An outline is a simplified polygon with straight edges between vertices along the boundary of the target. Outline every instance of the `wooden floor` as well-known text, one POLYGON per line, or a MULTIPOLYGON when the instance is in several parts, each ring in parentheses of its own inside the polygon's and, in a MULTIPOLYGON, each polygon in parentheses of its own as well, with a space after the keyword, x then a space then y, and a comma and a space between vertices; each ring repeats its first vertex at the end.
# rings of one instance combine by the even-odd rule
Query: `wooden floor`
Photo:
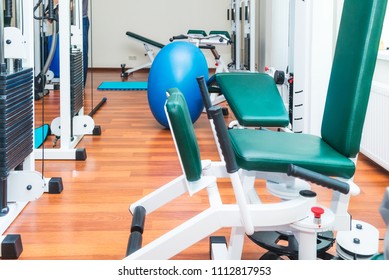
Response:
MULTIPOLYGON (((163 128, 154 119, 148 107, 146 91, 100 91, 96 89, 102 81, 111 81, 120 80, 120 69, 113 71, 93 70, 93 86, 90 73, 87 84, 85 106, 87 114, 104 96, 108 100, 94 116, 95 124, 101 126, 102 132, 101 136, 85 136, 78 147, 86 148, 87 156, 86 161, 64 160, 37 160, 36 169, 44 174, 45 178, 62 177, 65 190, 60 194, 45 194, 36 201, 30 203, 8 229, 6 233, 21 233, 24 250, 20 259, 62 259, 91 260, 96 259, 111 260, 122 259, 125 255, 132 215, 127 211, 130 204, 181 174, 180 168, 169 130, 163 128)), ((378 211, 386 186, 389 186, 389 173, 360 155, 355 180, 361 188, 361 194, 357 197, 352 198, 350 209, 353 218, 370 223, 380 230, 380 238, 384 236, 384 224, 378 211)), ((144 239, 145 244, 208 207, 206 194, 203 192, 193 197, 184 196, 148 216, 146 220, 144 239)), ((204 113, 194 125, 198 138, 203 159, 218 160, 215 143, 206 117, 204 113)), ((53 91, 44 99, 45 113, 44 121, 41 113, 42 101, 36 101, 36 126, 47 123, 59 115, 59 91, 53 91)), ((175 259, 209 259, 208 240, 205 239, 175 257, 175 259)), ((244 249, 243 259, 258 259, 264 251, 248 240, 244 249)), ((228 180, 218 180, 224 202, 234 201, 228 180)), ((147 81, 147 72, 137 72, 129 80, 147 81)), ((330 197, 329 191, 318 189, 321 201, 328 202, 330 197)), ((271 199, 266 193, 263 182, 258 182, 260 194, 271 199)), ((46 149, 52 148, 52 137, 45 142, 46 149)), ((217 234, 228 234, 228 230, 222 230, 217 234)))

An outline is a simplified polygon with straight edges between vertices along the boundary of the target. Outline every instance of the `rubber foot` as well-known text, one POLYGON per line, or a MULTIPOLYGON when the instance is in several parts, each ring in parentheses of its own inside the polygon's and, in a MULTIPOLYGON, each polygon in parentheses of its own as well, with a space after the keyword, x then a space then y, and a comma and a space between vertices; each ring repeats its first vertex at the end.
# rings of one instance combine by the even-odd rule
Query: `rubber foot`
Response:
POLYGON ((87 156, 85 148, 78 148, 76 151, 76 160, 82 161, 86 160, 87 156))
POLYGON ((1 258, 4 259, 18 259, 21 254, 23 250, 22 242, 21 239, 21 235, 17 234, 10 234, 6 236, 1 244, 1 258))
POLYGON ((51 194, 60 194, 63 190, 63 185, 62 178, 60 177, 52 177, 49 182, 48 191, 51 194))
POLYGON ((100 136, 102 132, 101 130, 101 126, 100 125, 96 125, 93 130, 93 135, 96 136, 100 136))
POLYGON ((212 244, 225 244, 227 247, 227 242, 225 237, 223 236, 210 236, 210 237, 209 241, 210 240, 209 244, 210 246, 209 250, 210 254, 209 258, 212 259, 212 244))

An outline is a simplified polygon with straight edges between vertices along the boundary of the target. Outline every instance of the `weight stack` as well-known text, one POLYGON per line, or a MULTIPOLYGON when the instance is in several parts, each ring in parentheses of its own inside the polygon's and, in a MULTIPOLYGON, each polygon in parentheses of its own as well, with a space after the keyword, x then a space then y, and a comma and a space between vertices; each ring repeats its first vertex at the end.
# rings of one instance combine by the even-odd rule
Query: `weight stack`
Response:
POLYGON ((84 104, 84 94, 83 71, 83 56, 81 51, 77 50, 73 50, 71 53, 71 64, 70 62, 71 68, 71 116, 73 117, 77 115, 79 111, 83 108, 84 104))
POLYGON ((4 73, 0 73, 0 175, 1 179, 0 194, 0 211, 4 213, 7 206, 7 199, 6 195, 7 185, 6 183, 9 172, 22 163, 33 151, 33 104, 34 100, 33 83, 33 68, 26 68, 11 74, 4 73))

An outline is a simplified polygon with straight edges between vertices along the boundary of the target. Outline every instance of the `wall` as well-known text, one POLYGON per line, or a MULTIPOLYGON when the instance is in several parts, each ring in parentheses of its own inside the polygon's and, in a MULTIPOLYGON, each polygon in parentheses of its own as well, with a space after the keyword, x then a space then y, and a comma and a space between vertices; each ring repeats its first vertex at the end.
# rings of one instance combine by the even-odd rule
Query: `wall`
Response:
MULTIPOLYGON (((162 1, 158 0, 141 1, 127 0, 116 0, 112 1, 100 0, 90 0, 90 12, 91 28, 90 33, 92 49, 91 51, 92 57, 89 65, 96 67, 111 67, 118 68, 123 62, 129 67, 140 65, 148 61, 147 57, 144 56, 145 52, 143 45, 136 41, 129 38, 125 33, 130 31, 164 44, 169 43, 169 38, 174 35, 184 34, 190 29, 200 29, 208 32, 212 30, 225 30, 231 32, 230 24, 227 19, 227 9, 231 0, 220 0, 216 1, 200 0, 195 1, 167 0, 162 1), (136 60, 129 60, 130 57, 136 57, 136 60)), ((218 50, 226 62, 230 62, 230 47, 218 47, 218 50)), ((211 57, 207 52, 207 58, 211 57)))

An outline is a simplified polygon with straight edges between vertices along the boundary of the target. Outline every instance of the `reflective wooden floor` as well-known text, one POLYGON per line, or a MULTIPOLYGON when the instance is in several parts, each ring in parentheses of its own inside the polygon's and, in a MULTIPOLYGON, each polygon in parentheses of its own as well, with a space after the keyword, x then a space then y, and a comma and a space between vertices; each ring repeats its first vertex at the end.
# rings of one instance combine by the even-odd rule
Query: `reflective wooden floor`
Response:
MULTIPOLYGON (((91 260, 96 259, 111 260, 122 259, 125 255, 131 220, 131 215, 128 210, 129 205, 143 196, 180 175, 180 168, 169 130, 163 128, 154 119, 148 107, 146 91, 100 91, 96 89, 102 81, 120 81, 120 69, 113 70, 93 70, 93 77, 89 74, 86 90, 85 111, 87 115, 104 96, 108 100, 94 116, 95 124, 101 126, 102 134, 98 136, 85 136, 78 146, 86 149, 87 157, 86 161, 64 160, 37 160, 35 168, 47 178, 61 177, 65 188, 61 194, 45 194, 37 200, 30 203, 8 229, 6 233, 21 233, 24 250, 20 259, 60 259, 91 260)), ((355 180, 361 186, 361 194, 351 200, 350 211, 353 218, 370 223, 380 230, 380 237, 384 237, 384 224, 378 212, 385 188, 389 183, 389 173, 360 155, 355 180)), ((204 191, 193 197, 184 196, 148 216, 146 220, 144 239, 145 244, 208 207, 207 198, 204 191)), ((198 138, 203 159, 218 160, 215 143, 206 117, 204 113, 194 125, 198 138)), ((44 119, 42 119, 42 100, 36 102, 36 126, 50 122, 59 115, 59 93, 57 89, 44 98, 44 119)), ((205 239, 174 257, 176 259, 209 259, 208 239, 205 239)), ((246 240, 243 259, 258 259, 265 251, 248 240, 246 240)), ((228 180, 218 180, 224 202, 235 201, 228 180)), ((129 80, 143 81, 147 80, 147 72, 139 72, 132 75, 129 80)), ((328 202, 330 198, 329 191, 317 188, 321 201, 328 202)), ((263 182, 258 181, 259 191, 264 198, 271 200, 271 196, 266 193, 263 182)), ((45 142, 45 149, 52 148, 53 138, 51 137, 45 142)), ((230 233, 226 228, 216 234, 223 235, 230 233)), ((232 120, 230 115, 225 121, 232 120)))

